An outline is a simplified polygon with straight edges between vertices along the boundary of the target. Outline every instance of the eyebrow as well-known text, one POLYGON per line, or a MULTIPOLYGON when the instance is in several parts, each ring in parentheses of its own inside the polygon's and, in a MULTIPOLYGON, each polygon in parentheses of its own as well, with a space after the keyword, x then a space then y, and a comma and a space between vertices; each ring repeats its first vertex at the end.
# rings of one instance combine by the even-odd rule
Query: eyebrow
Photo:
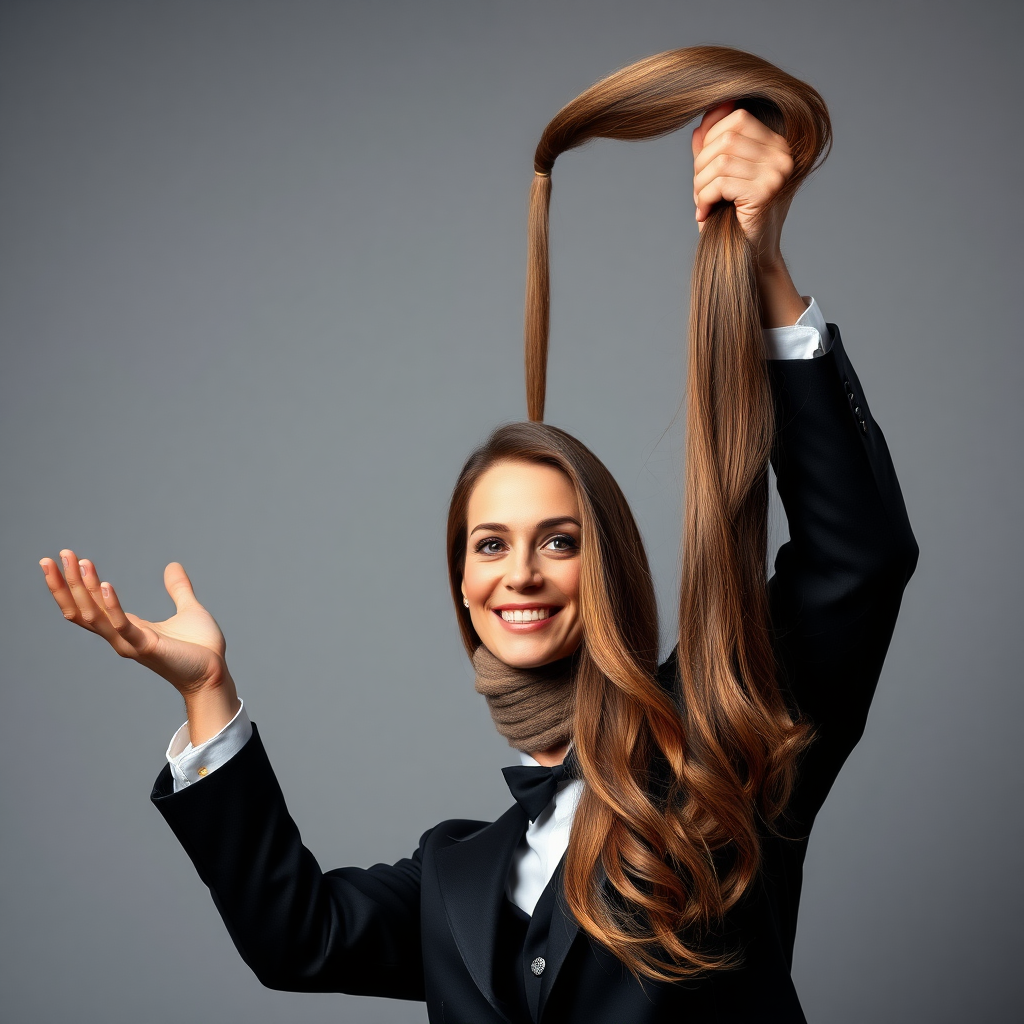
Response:
MULTIPOLYGON (((567 524, 572 524, 581 529, 581 524, 576 518, 569 516, 563 516, 546 519, 541 521, 536 525, 536 529, 541 530, 555 527, 567 524)), ((478 525, 470 532, 470 536, 480 531, 497 532, 511 532, 508 526, 500 523, 483 523, 478 525)))

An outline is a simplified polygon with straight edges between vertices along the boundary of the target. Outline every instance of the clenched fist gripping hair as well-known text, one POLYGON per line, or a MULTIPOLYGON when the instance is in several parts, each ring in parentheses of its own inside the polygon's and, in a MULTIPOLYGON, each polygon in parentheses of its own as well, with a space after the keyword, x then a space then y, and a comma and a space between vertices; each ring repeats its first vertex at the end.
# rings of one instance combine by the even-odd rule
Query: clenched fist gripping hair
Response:
MULTIPOLYGON (((809 727, 793 719, 780 692, 770 638, 766 570, 769 455, 773 439, 773 410, 751 250, 731 203, 720 203, 705 221, 696 250, 691 289, 683 557, 678 654, 681 692, 673 701, 617 628, 615 616, 584 606, 586 665, 578 680, 574 739, 587 784, 565 859, 565 890, 570 908, 584 930, 615 953, 637 976, 674 981, 733 964, 736 952, 703 941, 754 880, 760 865, 760 834, 779 820, 792 788, 797 758, 809 740, 809 727), (651 787, 651 764, 660 765, 665 784, 651 787)), ((529 215, 529 244, 525 331, 529 419, 543 421, 549 318, 548 215, 552 168, 558 155, 596 138, 646 140, 669 134, 723 101, 733 100, 787 140, 795 168, 774 202, 786 202, 827 154, 831 139, 828 110, 816 90, 750 53, 705 45, 650 56, 603 79, 565 106, 547 126, 536 149, 529 215)), ((605 595, 606 610, 615 606, 615 595, 605 595)))

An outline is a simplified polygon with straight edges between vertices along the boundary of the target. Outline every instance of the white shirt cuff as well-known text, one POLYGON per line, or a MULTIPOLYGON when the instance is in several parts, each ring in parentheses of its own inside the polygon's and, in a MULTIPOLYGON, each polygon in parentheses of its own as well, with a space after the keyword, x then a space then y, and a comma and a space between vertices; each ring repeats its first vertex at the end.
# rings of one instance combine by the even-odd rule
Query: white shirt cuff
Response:
POLYGON ((807 359, 826 354, 831 346, 831 336, 816 300, 810 296, 802 296, 809 304, 795 325, 775 328, 763 329, 769 359, 807 359))
POLYGON ((176 793, 207 776, 228 761, 245 745, 252 733, 251 723, 244 708, 242 700, 234 717, 213 737, 196 747, 190 743, 187 720, 176 732, 167 747, 166 754, 173 778, 173 791, 176 793))

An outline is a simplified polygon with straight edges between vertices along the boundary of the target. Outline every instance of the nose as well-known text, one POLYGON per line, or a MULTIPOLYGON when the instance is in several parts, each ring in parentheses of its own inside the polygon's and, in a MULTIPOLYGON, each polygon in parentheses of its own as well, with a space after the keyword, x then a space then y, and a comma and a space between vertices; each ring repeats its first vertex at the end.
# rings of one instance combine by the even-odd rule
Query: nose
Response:
POLYGON ((509 566, 509 570, 506 576, 505 585, 507 589, 515 591, 523 591, 537 588, 543 585, 543 577, 534 561, 534 552, 528 547, 521 550, 515 554, 509 566))

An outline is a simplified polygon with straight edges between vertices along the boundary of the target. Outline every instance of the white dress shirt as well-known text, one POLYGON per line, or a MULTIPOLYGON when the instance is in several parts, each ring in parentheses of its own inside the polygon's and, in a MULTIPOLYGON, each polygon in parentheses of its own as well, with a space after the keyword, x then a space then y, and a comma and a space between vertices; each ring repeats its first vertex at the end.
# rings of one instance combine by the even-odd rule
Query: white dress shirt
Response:
MULTIPOLYGON (((526 832, 514 852, 505 889, 507 897, 530 916, 567 848, 571 825, 584 785, 582 780, 573 779, 560 782, 553 798, 537 819, 529 823, 526 832)), ((539 762, 525 752, 518 752, 522 765, 539 766, 539 762)))
MULTIPOLYGON (((582 780, 569 780, 559 784, 551 802, 534 822, 530 823, 513 856, 506 885, 506 895, 520 908, 531 914, 567 848, 572 821, 584 784, 582 780)), ((200 781, 225 763, 241 749, 251 736, 252 727, 242 701, 232 720, 213 737, 196 747, 191 745, 186 721, 170 740, 166 753, 173 777, 174 793, 200 781)), ((831 337, 814 297, 805 296, 808 306, 795 325, 763 330, 770 359, 806 359, 825 354, 831 346, 831 337)), ((519 754, 523 765, 538 765, 537 761, 524 752, 519 754)))

